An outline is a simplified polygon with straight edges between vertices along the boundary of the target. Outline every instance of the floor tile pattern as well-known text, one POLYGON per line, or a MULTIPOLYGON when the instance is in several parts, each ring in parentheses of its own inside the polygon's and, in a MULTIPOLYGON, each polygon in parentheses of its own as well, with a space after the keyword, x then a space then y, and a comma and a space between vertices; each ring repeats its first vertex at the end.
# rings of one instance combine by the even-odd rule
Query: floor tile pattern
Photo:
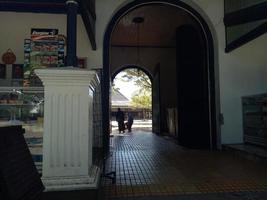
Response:
POLYGON ((223 151, 190 150, 177 145, 173 141, 168 138, 160 137, 149 132, 143 132, 139 131, 128 134, 116 135, 112 138, 113 147, 111 149, 112 154, 107 161, 106 171, 116 171, 116 184, 112 184, 109 179, 103 179, 102 182, 106 198, 137 197, 171 195, 202 194, 232 192, 261 192, 267 191, 267 166, 223 151))

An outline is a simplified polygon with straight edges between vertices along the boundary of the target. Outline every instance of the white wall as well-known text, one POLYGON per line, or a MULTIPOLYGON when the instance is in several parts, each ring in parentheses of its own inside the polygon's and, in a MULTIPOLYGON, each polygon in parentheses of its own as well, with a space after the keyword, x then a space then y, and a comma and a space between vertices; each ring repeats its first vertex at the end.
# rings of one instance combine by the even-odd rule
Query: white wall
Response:
MULTIPOLYGON (((222 143, 237 143, 242 142, 242 127, 241 96, 251 94, 262 93, 267 91, 267 58, 266 54, 267 46, 267 34, 264 35, 232 52, 227 54, 224 52, 225 44, 225 34, 223 20, 223 0, 182 0, 197 10, 204 18, 210 26, 211 30, 214 35, 216 66, 217 95, 219 99, 221 111, 224 115, 225 124, 221 127, 221 135, 222 143)), ((17 13, 13 13, 0 12, 0 23, 1 27, 0 36, 0 56, 9 48, 13 50, 17 56, 17 63, 23 63, 23 42, 24 38, 29 38, 31 28, 58 28, 61 33, 65 34, 66 24, 66 15, 37 14, 17 13)), ((124 4, 133 0, 96 0, 96 12, 97 16, 96 25, 96 35, 97 51, 92 51, 86 32, 80 17, 78 23, 78 56, 84 57, 88 57, 88 65, 91 67, 97 67, 101 68, 103 64, 103 43, 104 35, 107 25, 113 14, 124 4)))
POLYGON ((207 15, 212 23, 212 27, 216 30, 218 57, 218 62, 219 86, 221 111, 224 115, 224 124, 221 128, 221 140, 223 144, 232 143, 238 143, 243 142, 242 111, 241 98, 242 96, 267 92, 267 57, 265 52, 267 51, 267 34, 260 37, 233 51, 229 53, 224 53, 225 45, 225 28, 223 22, 223 0, 199 0, 195 1, 207 15))
MULTIPOLYGON (((9 47, 14 52, 17 58, 16 63, 21 64, 24 62, 24 39, 30 38, 30 34, 31 28, 52 28, 59 29, 59 34, 63 34, 66 35, 66 15, 62 14, 37 14, 27 13, 5 12, 0 12, 0 24, 1 28, 0 35, 0 56, 2 56, 7 50, 9 47)), ((80 16, 78 16, 77 30, 77 57, 93 57, 90 53, 91 47, 84 25, 80 16)), ((88 65, 92 67, 91 58, 88 58, 88 65)))
POLYGON ((241 96, 255 94, 263 93, 267 93, 267 58, 266 54, 267 48, 267 34, 266 34, 236 50, 231 53, 227 54, 224 53, 222 48, 220 48, 220 79, 221 107, 224 118, 225 124, 222 128, 222 141, 225 143, 234 143, 242 141, 243 137, 242 120, 242 113, 241 96))
MULTIPOLYGON (((221 111, 224 115, 224 124, 221 128, 221 140, 223 144, 230 143, 238 143, 243 142, 242 117, 241 96, 251 94, 267 92, 267 58, 266 54, 267 46, 267 34, 262 36, 232 52, 227 54, 224 52, 225 44, 225 33, 223 21, 224 11, 223 4, 223 0, 182 0, 197 10, 202 15, 209 25, 213 34, 215 47, 216 84, 218 101, 221 111)), ((124 4, 131 1, 129 0, 96 0, 97 12, 97 44, 99 49, 96 53, 97 55, 94 61, 102 65, 102 58, 101 58, 104 34, 106 26, 114 13, 124 4)))

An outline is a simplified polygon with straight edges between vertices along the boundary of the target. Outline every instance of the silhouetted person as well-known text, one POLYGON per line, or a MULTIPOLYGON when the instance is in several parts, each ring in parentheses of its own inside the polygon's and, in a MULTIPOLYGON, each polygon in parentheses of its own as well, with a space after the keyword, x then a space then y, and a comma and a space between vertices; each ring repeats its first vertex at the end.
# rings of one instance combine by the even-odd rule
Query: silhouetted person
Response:
POLYGON ((128 132, 131 132, 132 131, 131 127, 132 129, 133 121, 133 116, 129 113, 128 112, 127 126, 128 132))
POLYGON ((122 130, 123 134, 125 132, 125 128, 124 119, 125 119, 124 112, 120 110, 122 109, 118 108, 118 110, 116 114, 116 120, 118 123, 119 132, 120 134, 122 130))

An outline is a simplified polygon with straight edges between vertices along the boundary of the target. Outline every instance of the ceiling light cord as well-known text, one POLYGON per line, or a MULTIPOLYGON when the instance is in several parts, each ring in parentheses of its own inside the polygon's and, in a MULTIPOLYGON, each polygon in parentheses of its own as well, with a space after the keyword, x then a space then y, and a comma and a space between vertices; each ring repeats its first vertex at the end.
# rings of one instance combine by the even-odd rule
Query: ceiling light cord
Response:
POLYGON ((140 55, 140 24, 144 22, 144 18, 142 17, 136 17, 131 21, 138 27, 136 28, 137 34, 137 56, 136 65, 138 66, 142 66, 140 55))
POLYGON ((137 46, 138 44, 137 49, 137 63, 135 64, 140 65, 141 65, 140 52, 140 25, 138 22, 137 27, 137 46))

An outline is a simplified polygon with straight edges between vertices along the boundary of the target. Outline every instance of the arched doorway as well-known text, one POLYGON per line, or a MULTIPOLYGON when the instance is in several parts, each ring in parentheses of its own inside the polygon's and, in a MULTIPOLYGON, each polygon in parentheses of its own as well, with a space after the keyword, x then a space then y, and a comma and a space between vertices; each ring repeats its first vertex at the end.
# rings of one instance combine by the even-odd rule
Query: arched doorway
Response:
MULTIPOLYGON (((197 22, 201 31, 201 40, 200 45, 202 49, 200 51, 204 53, 200 56, 203 62, 202 72, 206 72, 203 84, 205 88, 202 92, 203 96, 199 97, 199 99, 205 99, 205 110, 202 112, 203 116, 199 115, 193 121, 197 118, 206 119, 197 124, 205 123, 205 132, 203 142, 201 141, 196 146, 194 140, 197 141, 199 137, 195 138, 193 137, 202 132, 201 128, 193 130, 186 129, 189 118, 184 117, 185 121, 179 120, 179 126, 181 130, 177 131, 181 133, 179 141, 182 145, 195 148, 202 147, 200 148, 217 149, 217 129, 216 116, 215 89, 214 66, 214 52, 212 35, 206 22, 198 12, 183 2, 171 0, 159 1, 139 0, 130 3, 121 8, 112 18, 108 25, 104 40, 104 50, 103 54, 104 58, 103 75, 103 89, 102 87, 103 95, 103 129, 104 133, 108 133, 109 121, 109 103, 110 99, 109 95, 110 79, 110 42, 113 31, 121 17, 122 17, 129 12, 137 8, 147 5, 169 5, 183 10, 193 17, 197 22), (188 134, 189 130, 192 134, 188 134)), ((183 113, 191 112, 191 116, 195 112, 192 108, 190 111, 190 104, 180 107, 181 101, 178 101, 178 115, 183 116, 183 113)), ((181 79, 174 85, 178 94, 182 94, 178 84, 182 82, 178 82, 186 79, 181 79)), ((107 134, 106 141, 106 145, 108 145, 109 138, 107 134)), ((179 30, 177 30, 177 37, 182 37, 182 34, 179 35, 179 30)), ((186 56, 190 55, 189 53, 183 57, 186 61, 186 56)), ((193 81, 194 76, 191 76, 190 80, 193 81)), ((160 118, 157 123, 161 124, 160 118)), ((186 69, 182 72, 186 74, 186 69)), ((186 85, 186 80, 182 84, 186 85)), ((187 86, 183 87, 186 91, 187 86)), ((190 35, 194 38, 196 36, 190 35)), ((177 52, 179 52, 178 48, 177 52)))
POLYGON ((110 74, 112 74, 111 76, 111 80, 115 80, 113 79, 117 76, 116 75, 123 71, 127 69, 136 69, 140 70, 146 74, 149 78, 151 82, 153 81, 153 77, 149 71, 145 68, 141 66, 129 64, 127 64, 125 65, 120 67, 113 72, 110 74))
POLYGON ((110 111, 112 130, 112 134, 113 136, 118 134, 118 123, 116 122, 118 109, 120 109, 124 114, 125 129, 125 133, 134 133, 142 131, 152 132, 152 76, 149 71, 146 70, 146 68, 135 65, 125 65, 111 72, 112 76, 111 108, 110 111), (128 123, 129 119, 133 120, 132 121, 130 129, 129 130, 128 123))

